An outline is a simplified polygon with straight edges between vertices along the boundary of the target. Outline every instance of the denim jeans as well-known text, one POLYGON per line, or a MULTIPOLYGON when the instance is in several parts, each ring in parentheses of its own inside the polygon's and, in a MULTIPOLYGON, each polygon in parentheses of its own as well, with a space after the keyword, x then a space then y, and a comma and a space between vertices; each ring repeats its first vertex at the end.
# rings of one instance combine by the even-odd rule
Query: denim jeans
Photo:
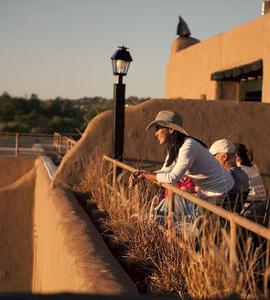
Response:
MULTIPOLYGON (((197 208, 198 207, 183 197, 178 195, 174 195, 174 222, 177 223, 185 222, 186 223, 190 223, 196 218, 198 213, 197 208)), ((169 198, 167 197, 163 199, 162 199, 158 205, 154 207, 150 213, 151 215, 155 217, 158 222, 163 225, 165 224, 165 218, 167 218, 169 213, 168 208, 168 203, 169 198)))

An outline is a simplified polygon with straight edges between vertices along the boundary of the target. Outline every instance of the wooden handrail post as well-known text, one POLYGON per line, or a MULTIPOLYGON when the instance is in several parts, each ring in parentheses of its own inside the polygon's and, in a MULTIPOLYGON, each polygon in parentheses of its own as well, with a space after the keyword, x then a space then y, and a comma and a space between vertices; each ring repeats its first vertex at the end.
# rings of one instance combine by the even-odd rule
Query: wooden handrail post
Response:
POLYGON ((270 267, 269 263, 270 253, 270 241, 268 240, 267 239, 266 249, 265 260, 265 264, 264 281, 264 295, 265 299, 268 299, 270 295, 269 285, 270 275, 270 267))
POLYGON ((54 131, 53 138, 53 147, 56 147, 56 141, 57 137, 55 132, 54 131))
POLYGON ((58 133, 57 146, 58 152, 59 150, 59 149, 61 142, 61 135, 59 134, 58 133))
POLYGON ((60 135, 59 138, 59 152, 61 156, 62 146, 62 135, 60 135))
POLYGON ((170 190, 168 190, 168 200, 167 198, 168 204, 168 227, 169 241, 171 241, 175 236, 175 229, 174 222, 175 208, 174 197, 174 193, 170 190))
POLYGON ((233 267, 236 265, 237 261, 236 241, 236 225, 233 219, 231 219, 230 222, 230 267, 233 271, 233 267))
POLYGON ((15 152, 15 156, 17 157, 19 153, 19 133, 16 133, 16 137, 15 152))
POLYGON ((53 145, 56 149, 57 151, 59 148, 59 138, 60 134, 56 132, 54 134, 53 141, 53 145))
POLYGON ((59 133, 58 140, 58 160, 61 161, 61 151, 62 141, 62 137, 59 133))
POLYGON ((269 289, 270 272, 270 268, 266 269, 266 270, 264 274, 264 299, 269 299, 270 292, 269 289))

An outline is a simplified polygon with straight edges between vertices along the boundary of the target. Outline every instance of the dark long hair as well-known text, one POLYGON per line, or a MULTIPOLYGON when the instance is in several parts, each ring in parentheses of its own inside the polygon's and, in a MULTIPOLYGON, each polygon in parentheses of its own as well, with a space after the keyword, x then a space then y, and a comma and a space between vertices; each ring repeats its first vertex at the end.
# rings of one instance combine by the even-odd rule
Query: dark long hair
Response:
POLYGON ((252 153, 247 149, 245 145, 240 143, 236 143, 235 146, 235 151, 240 160, 240 164, 243 165, 251 167, 253 164, 253 162, 252 153))
POLYGON ((189 137, 195 140, 200 143, 203 147, 208 148, 206 147, 208 146, 198 139, 193 137, 191 137, 180 132, 175 130, 172 134, 172 141, 167 145, 167 149, 168 159, 166 165, 166 167, 170 166, 174 161, 176 161, 178 156, 179 150, 182 146, 184 144, 185 138, 189 137))

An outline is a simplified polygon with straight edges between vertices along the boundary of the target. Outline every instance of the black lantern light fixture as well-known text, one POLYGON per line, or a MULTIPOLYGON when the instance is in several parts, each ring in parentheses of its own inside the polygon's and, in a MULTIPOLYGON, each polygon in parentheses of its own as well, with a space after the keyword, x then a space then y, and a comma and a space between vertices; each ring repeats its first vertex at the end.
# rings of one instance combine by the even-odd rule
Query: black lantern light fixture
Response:
POLYGON ((112 62, 113 75, 123 76, 127 75, 130 63, 132 60, 132 58, 130 54, 127 50, 129 49, 121 45, 118 50, 115 51, 111 58, 112 62))
POLYGON ((123 84, 123 76, 126 76, 131 62, 132 58, 130 54, 127 50, 129 49, 121 45, 118 50, 115 51, 111 58, 112 62, 113 75, 115 75, 117 80, 114 86, 114 106, 113 113, 114 111, 113 123, 112 146, 112 154, 113 158, 123 162, 124 135, 125 119, 125 84, 123 84))

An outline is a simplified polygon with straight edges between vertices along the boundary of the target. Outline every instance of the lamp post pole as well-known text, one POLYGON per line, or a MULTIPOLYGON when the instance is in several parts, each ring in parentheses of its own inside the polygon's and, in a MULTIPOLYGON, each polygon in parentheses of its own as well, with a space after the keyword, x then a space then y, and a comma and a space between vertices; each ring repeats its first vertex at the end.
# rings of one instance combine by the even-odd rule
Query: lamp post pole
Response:
POLYGON ((123 161, 124 139, 125 117, 125 84, 123 84, 123 77, 122 75, 118 75, 117 81, 118 82, 114 84, 114 91, 113 124, 113 129, 112 142, 113 150, 112 148, 113 154, 113 158, 119 160, 119 161, 123 161))
POLYGON ((116 77, 117 81, 114 85, 114 96, 113 119, 112 146, 112 157, 120 161, 123 161, 124 143, 125 114, 125 84, 123 84, 123 77, 127 74, 130 63, 132 59, 126 47, 122 46, 117 49, 111 58, 112 61, 113 73, 116 77))

